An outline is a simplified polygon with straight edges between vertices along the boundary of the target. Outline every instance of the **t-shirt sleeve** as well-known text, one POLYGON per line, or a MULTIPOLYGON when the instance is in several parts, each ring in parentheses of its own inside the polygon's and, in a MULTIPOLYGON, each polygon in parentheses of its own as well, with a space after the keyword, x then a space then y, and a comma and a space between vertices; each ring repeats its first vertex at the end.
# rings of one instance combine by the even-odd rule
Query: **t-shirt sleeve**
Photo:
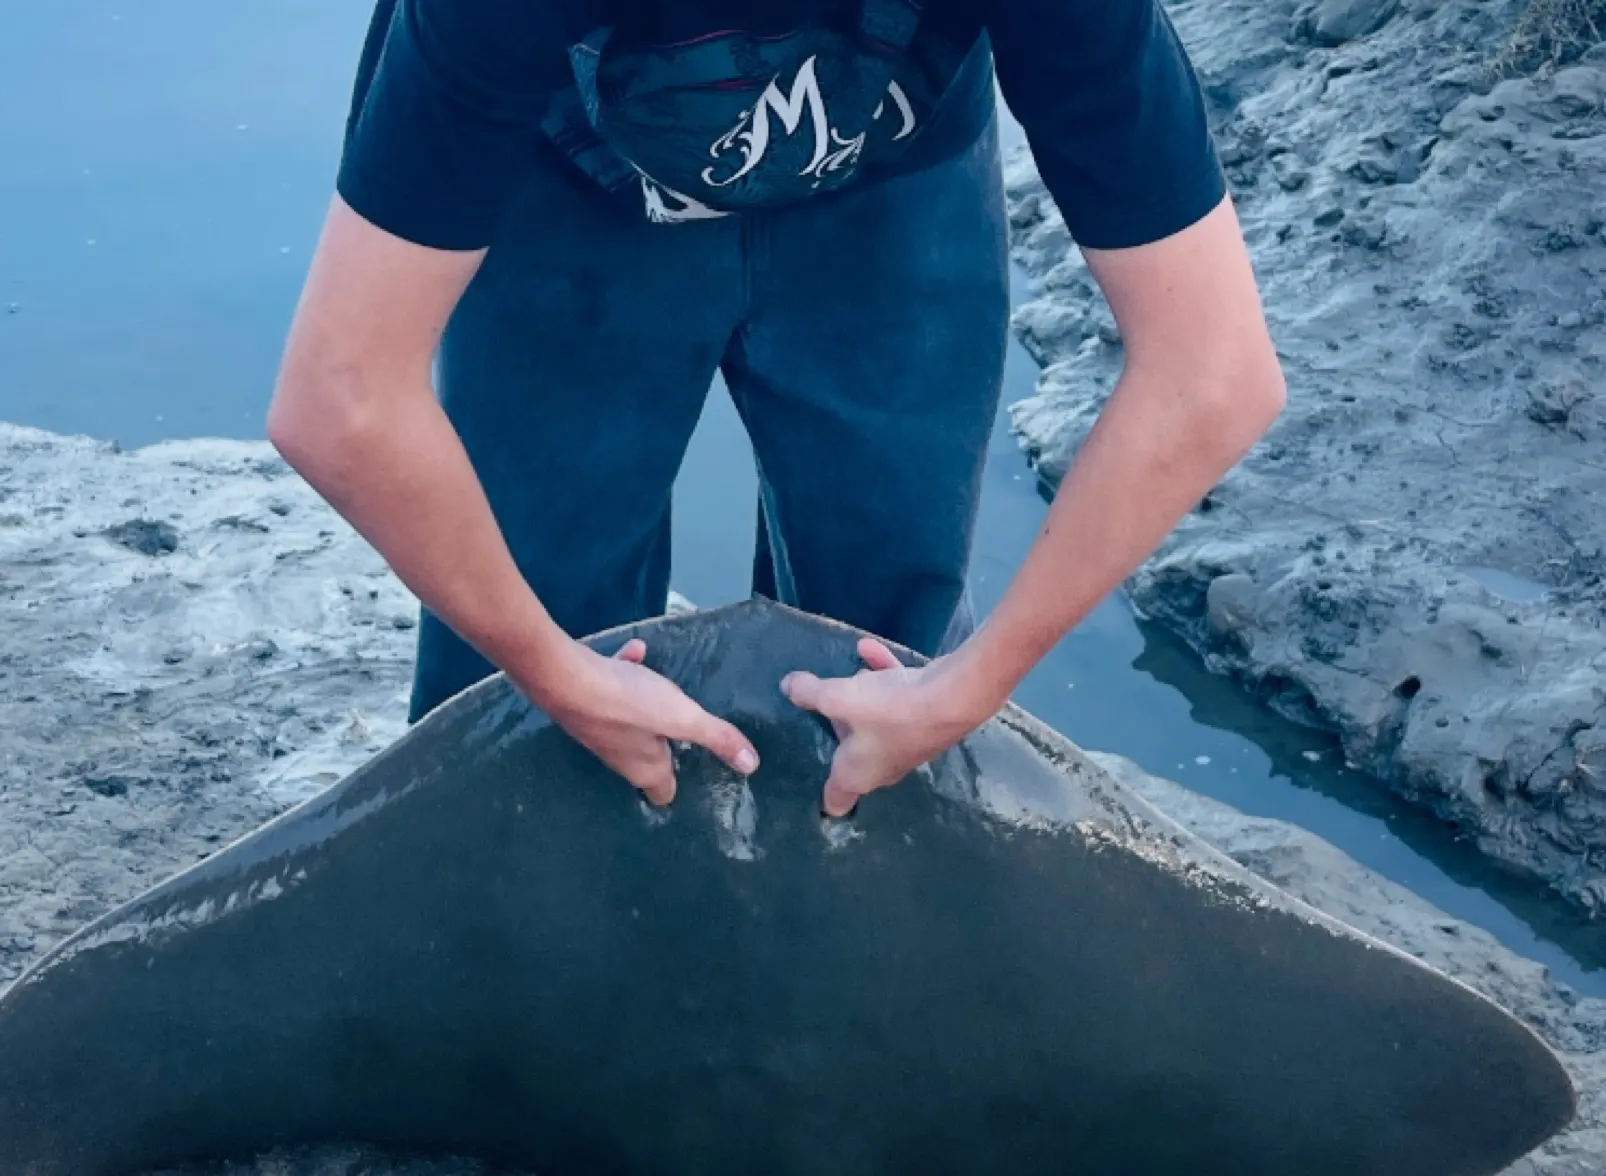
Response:
POLYGON ((1208 125, 1205 100, 1192 64, 1159 0, 993 0, 987 19, 1000 85, 1011 110, 1024 127, 1041 175, 1077 243, 1092 249, 1113 249, 1152 243, 1189 226, 1220 204, 1226 184, 1208 125))
POLYGON ((565 32, 551 5, 535 0, 379 0, 359 65, 336 189, 360 216, 398 237, 440 249, 469 250, 487 247, 506 208, 534 165, 545 102, 566 77, 565 32))

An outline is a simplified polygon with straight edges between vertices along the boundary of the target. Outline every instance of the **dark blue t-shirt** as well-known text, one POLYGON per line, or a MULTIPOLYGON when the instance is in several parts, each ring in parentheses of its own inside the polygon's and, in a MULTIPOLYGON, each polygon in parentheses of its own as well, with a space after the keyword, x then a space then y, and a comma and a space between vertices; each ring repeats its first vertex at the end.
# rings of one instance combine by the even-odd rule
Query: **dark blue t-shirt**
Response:
MULTIPOLYGON (((379 0, 358 76, 339 179, 339 193, 360 215, 397 236, 441 249, 475 249, 489 244, 502 213, 531 170, 560 158, 543 126, 559 93, 575 86, 569 49, 601 22, 617 28, 623 42, 647 45, 682 45, 732 30, 770 37, 843 20, 846 0, 594 0, 379 0)), ((920 28, 952 45, 990 47, 999 86, 1026 131, 1043 178, 1078 242, 1092 248, 1117 248, 1153 242, 1188 226, 1220 202, 1225 190, 1196 76, 1159 0, 926 0, 920 28)), ((965 110, 948 101, 902 166, 920 166, 967 148, 989 113, 991 77, 969 69, 955 86, 965 110)), ((777 94, 797 107, 800 80, 777 78, 777 94)), ((795 116, 780 127, 811 134, 795 116)))

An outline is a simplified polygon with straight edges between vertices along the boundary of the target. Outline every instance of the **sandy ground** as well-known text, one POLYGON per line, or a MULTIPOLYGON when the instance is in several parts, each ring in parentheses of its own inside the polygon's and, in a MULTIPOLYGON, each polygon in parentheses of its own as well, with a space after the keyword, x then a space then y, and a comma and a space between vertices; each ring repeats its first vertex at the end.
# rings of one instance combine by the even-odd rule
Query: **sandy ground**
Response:
MULTIPOLYGON (((0 797, 0 984, 72 930, 344 775, 401 732, 416 604, 372 552, 261 444, 187 440, 123 454, 105 444, 0 425, 0 728, 5 731, 0 797)), ((1299 828, 1253 819, 1110 758, 1105 762, 1166 811, 1253 870, 1330 913, 1419 955, 1512 1008, 1560 1050, 1587 1099, 1579 1128, 1515 1171, 1523 1176, 1598 1174, 1606 1143, 1606 1002, 1578 999, 1480 930, 1455 922, 1299 828)), ((481 1170, 465 1161, 407 1161, 335 1145, 226 1167, 227 1176, 472 1176, 481 1170)))
MULTIPOLYGON (((1556 72, 1499 80, 1485 67, 1519 12, 1515 0, 1322 0, 1194 0, 1172 9, 1200 72, 1290 388, 1290 407, 1262 444, 1207 497, 1128 584, 1138 609, 1184 634, 1208 662, 1287 715, 1340 734, 1348 759, 1461 828, 1490 855, 1542 879, 1585 909, 1606 905, 1606 641, 1600 629, 1606 598, 1606 383, 1606 45, 1556 72)), ((1045 366, 1037 396, 1016 406, 1015 426, 1046 484, 1060 479, 1120 369, 1120 336, 1025 153, 1011 160, 1007 182, 1018 255, 1041 295, 1017 313, 1017 331, 1045 366)))

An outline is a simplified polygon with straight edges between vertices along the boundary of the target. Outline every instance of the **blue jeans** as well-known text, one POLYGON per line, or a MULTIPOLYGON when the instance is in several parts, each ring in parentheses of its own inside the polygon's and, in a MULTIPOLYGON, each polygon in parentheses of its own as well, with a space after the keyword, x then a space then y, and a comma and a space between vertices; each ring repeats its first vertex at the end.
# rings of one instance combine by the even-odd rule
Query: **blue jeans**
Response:
MULTIPOLYGON (((565 166, 544 167, 523 192, 448 325, 439 355, 439 392, 521 571, 559 625, 574 637, 659 614, 668 600, 672 486, 717 369, 722 373, 754 447, 761 491, 754 591, 888 637, 930 655, 950 646, 970 629, 965 580, 984 461, 1001 387, 1008 316, 1007 247, 996 126, 963 154, 929 169, 810 203, 736 217, 664 226, 622 214, 565 166)), ((414 720, 494 669, 427 610, 421 621, 410 718, 414 720)))

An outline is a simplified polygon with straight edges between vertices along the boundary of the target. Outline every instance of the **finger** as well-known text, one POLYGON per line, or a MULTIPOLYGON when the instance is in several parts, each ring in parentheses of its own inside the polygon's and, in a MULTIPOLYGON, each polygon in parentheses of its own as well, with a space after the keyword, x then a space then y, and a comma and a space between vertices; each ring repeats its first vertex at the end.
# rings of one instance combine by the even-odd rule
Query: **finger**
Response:
POLYGON ((628 641, 613 655, 615 659, 638 664, 643 662, 646 651, 646 643, 641 638, 633 638, 628 641))
POLYGON ((844 818, 852 815, 860 798, 858 794, 850 792, 833 782, 828 782, 824 790, 822 806, 825 813, 833 818, 844 818))
POLYGON ((673 733, 675 738, 687 740, 705 748, 737 772, 747 776, 757 769, 759 760, 756 750, 744 734, 734 725, 707 712, 693 703, 691 715, 673 733))
POLYGON ((882 643, 869 637, 859 640, 857 651, 862 661, 872 670, 880 671, 900 668, 902 664, 892 652, 882 643))
POLYGON ((860 742, 849 740, 841 744, 833 757, 822 799, 822 807, 828 815, 841 818, 850 815, 864 795, 873 790, 876 785, 868 778, 870 765, 864 762, 860 742))
POLYGON ((671 755, 666 740, 659 739, 654 753, 633 766, 629 778, 631 783, 641 792, 647 801, 657 807, 665 807, 673 801, 677 790, 671 755))
POLYGON ((782 692, 795 706, 830 717, 837 699, 833 681, 823 680, 805 671, 796 671, 785 676, 780 683, 782 692))

